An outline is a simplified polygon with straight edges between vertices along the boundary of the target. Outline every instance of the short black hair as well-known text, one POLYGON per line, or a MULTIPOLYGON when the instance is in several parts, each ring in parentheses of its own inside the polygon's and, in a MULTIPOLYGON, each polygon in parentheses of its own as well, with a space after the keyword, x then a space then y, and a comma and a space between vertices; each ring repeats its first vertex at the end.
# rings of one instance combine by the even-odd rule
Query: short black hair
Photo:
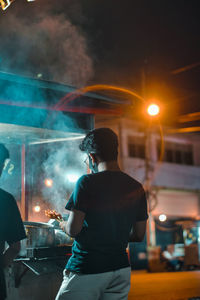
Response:
POLYGON ((0 162, 2 163, 7 159, 10 157, 8 149, 6 148, 4 144, 0 143, 0 162))
POLYGON ((79 146, 80 150, 85 152, 88 153, 92 153, 97 154, 102 161, 110 161, 117 160, 118 152, 118 139, 116 134, 109 128, 99 128, 93 130, 88 133, 79 146))

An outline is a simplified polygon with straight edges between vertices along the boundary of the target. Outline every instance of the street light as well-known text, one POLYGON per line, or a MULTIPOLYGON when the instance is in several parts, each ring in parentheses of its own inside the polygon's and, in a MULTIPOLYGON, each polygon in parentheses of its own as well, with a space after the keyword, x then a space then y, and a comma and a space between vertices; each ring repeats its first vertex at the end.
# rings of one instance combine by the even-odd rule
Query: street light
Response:
POLYGON ((159 214, 159 221, 161 222, 165 222, 167 220, 167 216, 165 214, 161 214, 160 216, 159 214))
POLYGON ((152 116, 157 116, 160 112, 160 107, 156 104, 153 103, 151 104, 147 107, 147 112, 150 116, 154 117, 152 116))
MULTIPOLYGON (((150 126, 147 126, 145 130, 145 179, 147 187, 147 191, 150 187, 150 183, 149 172, 151 168, 150 167, 151 155, 150 151, 151 145, 151 132, 152 128, 151 127, 152 123, 150 121, 150 126)), ((159 115, 160 111, 160 107, 156 104, 155 103, 151 103, 147 106, 146 111, 149 117, 149 121, 153 120, 151 119, 159 115)))
POLYGON ((147 225, 147 246, 155 246, 156 241, 155 240, 155 236, 154 232, 155 230, 154 226, 153 217, 151 213, 151 185, 152 175, 150 175, 151 171, 152 171, 151 158, 151 141, 152 127, 151 129, 152 122, 151 124, 152 119, 158 116, 160 112, 160 108, 157 104, 153 103, 149 103, 149 104, 146 108, 146 112, 148 115, 150 123, 149 126, 146 127, 145 132, 145 182, 144 186, 145 186, 147 200, 149 204, 149 219, 147 225))

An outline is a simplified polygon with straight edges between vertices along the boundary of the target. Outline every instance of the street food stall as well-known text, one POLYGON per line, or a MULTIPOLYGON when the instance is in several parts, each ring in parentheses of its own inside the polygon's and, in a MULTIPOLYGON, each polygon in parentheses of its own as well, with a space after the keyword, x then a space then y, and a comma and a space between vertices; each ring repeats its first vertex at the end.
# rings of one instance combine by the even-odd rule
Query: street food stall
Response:
POLYGON ((11 74, 0 72, 0 142, 6 145, 10 153, 10 160, 4 170, 0 183, 2 188, 9 191, 15 198, 19 207, 27 234, 27 239, 22 242, 22 249, 13 266, 7 270, 8 300, 13 300, 17 299, 26 300, 44 299, 49 300, 54 298, 62 279, 62 271, 71 252, 72 239, 64 234, 59 228, 58 224, 51 222, 45 214, 45 210, 57 210, 66 219, 67 214, 64 208, 78 178, 87 172, 84 162, 85 156, 77 149, 81 140, 89 130, 94 128, 94 114, 115 114, 115 107, 121 107, 122 102, 107 98, 101 95, 90 93, 79 93, 72 87, 57 83, 23 77, 11 74))
POLYGON ((10 160, 4 170, 0 183, 2 188, 9 191, 15 198, 19 207, 27 234, 27 239, 23 240, 21 250, 12 267, 7 269, 6 274, 8 289, 8 299, 38 299, 46 299, 53 299, 62 279, 62 271, 71 253, 71 247, 73 240, 59 229, 58 223, 50 221, 44 211, 48 209, 58 210, 66 219, 67 215, 64 208, 78 178, 87 172, 83 155, 77 148, 85 133, 93 128, 93 113, 81 112, 80 104, 67 109, 62 107, 56 110, 52 109, 62 96, 72 91, 72 88, 58 84, 25 78, 10 74, 0 73, 0 142, 5 144, 10 153, 10 160))

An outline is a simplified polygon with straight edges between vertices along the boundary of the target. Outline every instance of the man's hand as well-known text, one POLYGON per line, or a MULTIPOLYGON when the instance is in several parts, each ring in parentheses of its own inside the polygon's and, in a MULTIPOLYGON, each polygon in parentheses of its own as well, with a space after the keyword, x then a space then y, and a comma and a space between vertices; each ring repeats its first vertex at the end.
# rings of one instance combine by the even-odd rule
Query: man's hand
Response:
POLYGON ((10 245, 9 246, 6 250, 3 255, 3 266, 6 267, 11 264, 14 258, 16 257, 20 250, 21 246, 20 241, 16 242, 10 245))
POLYGON ((77 235, 78 235, 82 228, 85 216, 85 213, 81 211, 77 210, 74 209, 74 210, 70 212, 69 217, 67 221, 63 221, 59 223, 59 225, 64 232, 71 237, 73 237, 73 238, 77 235))
POLYGON ((61 229, 65 232, 66 232, 67 221, 62 221, 58 223, 60 224, 59 225, 61 229))

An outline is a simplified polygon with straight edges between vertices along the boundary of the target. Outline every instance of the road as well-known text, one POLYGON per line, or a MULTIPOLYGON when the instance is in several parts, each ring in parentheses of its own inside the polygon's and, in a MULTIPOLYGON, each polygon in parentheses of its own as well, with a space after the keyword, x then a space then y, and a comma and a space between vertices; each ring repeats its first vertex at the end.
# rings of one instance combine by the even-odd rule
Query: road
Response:
POLYGON ((200 300, 200 271, 175 272, 155 273, 140 272, 136 271, 132 272, 131 279, 131 288, 129 294, 128 300, 188 300, 189 298, 196 297, 200 300))

